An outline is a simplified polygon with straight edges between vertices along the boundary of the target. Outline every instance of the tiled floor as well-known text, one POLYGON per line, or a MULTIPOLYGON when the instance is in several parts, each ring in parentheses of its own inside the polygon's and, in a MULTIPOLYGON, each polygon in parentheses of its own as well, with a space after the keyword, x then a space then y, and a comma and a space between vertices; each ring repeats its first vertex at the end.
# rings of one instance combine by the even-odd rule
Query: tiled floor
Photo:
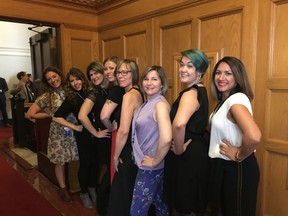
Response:
MULTIPOLYGON (((13 153, 10 148, 16 147, 13 142, 13 136, 7 140, 0 140, 0 157, 5 159, 22 177, 23 175, 23 180, 28 181, 35 190, 36 190, 49 202, 64 216, 98 216, 95 206, 91 209, 85 209, 82 205, 79 198, 79 193, 72 194, 73 203, 69 204, 65 203, 60 199, 57 186, 53 184, 44 176, 35 168, 30 165, 24 160, 13 153)), ((1 197, 0 200, 1 203, 1 197)))

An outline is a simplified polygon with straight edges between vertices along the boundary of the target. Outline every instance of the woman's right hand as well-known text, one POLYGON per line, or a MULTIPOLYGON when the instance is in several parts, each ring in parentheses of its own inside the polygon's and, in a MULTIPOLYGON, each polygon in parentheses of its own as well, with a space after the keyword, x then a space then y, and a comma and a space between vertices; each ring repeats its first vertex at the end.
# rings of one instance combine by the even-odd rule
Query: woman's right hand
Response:
POLYGON ((98 129, 96 136, 98 138, 110 138, 111 136, 111 134, 109 130, 107 129, 101 130, 99 127, 99 131, 98 129))
POLYGON ((83 130, 83 125, 75 125, 75 126, 74 130, 80 132, 83 130))
POLYGON ((118 168, 119 162, 122 163, 124 162, 120 159, 122 158, 114 158, 113 161, 113 166, 116 172, 118 172, 118 168))

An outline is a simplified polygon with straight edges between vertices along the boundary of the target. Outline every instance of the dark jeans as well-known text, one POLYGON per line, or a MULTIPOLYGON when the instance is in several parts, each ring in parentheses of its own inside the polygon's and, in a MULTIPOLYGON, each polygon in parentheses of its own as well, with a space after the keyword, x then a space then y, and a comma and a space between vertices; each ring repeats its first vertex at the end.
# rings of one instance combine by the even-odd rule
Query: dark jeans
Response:
POLYGON ((8 122, 8 118, 6 108, 6 98, 4 97, 0 97, 0 108, 3 118, 4 125, 6 125, 8 122))

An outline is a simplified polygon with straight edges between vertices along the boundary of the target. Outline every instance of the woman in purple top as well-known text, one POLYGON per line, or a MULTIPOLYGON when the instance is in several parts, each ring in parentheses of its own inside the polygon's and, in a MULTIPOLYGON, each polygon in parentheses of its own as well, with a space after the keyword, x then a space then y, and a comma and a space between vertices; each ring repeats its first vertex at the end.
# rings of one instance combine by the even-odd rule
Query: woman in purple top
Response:
POLYGON ((139 108, 134 117, 132 125, 132 144, 135 161, 139 169, 137 175, 135 182, 132 201, 131 210, 130 209, 131 216, 138 215, 147 215, 151 203, 155 206, 157 215, 167 215, 169 214, 167 206, 163 199, 163 186, 164 164, 164 158, 169 150, 172 138, 172 129, 169 115, 170 111, 170 107, 167 101, 163 96, 166 92, 168 88, 166 76, 163 68, 159 66, 151 66, 143 72, 140 84, 141 86, 141 90, 145 92, 148 100, 139 108))

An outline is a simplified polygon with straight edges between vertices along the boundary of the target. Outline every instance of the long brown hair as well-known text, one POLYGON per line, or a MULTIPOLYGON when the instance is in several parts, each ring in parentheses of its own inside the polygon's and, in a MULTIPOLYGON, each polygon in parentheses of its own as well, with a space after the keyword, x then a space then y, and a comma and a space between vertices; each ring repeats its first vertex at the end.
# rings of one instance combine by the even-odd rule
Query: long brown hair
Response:
POLYGON ((64 76, 61 70, 55 67, 54 67, 49 66, 45 68, 42 73, 42 80, 41 80, 43 88, 43 92, 53 93, 55 89, 52 87, 51 87, 46 78, 46 74, 49 72, 53 72, 59 75, 61 79, 61 88, 64 87, 65 83, 66 83, 65 80, 64 76))
POLYGON ((242 61, 234 57, 228 56, 225 57, 218 61, 213 70, 211 80, 211 89, 213 96, 216 100, 221 101, 222 99, 222 93, 218 91, 218 90, 215 84, 214 77, 215 79, 215 74, 219 65, 224 62, 229 65, 230 68, 235 79, 236 85, 230 92, 230 95, 240 92, 244 93, 249 99, 250 101, 253 100, 254 96, 249 82, 246 69, 242 61))
POLYGON ((91 87, 87 79, 84 74, 80 69, 73 67, 69 70, 69 71, 66 76, 66 81, 67 85, 65 87, 66 98, 71 101, 75 101, 76 96, 75 94, 75 90, 70 84, 70 76, 74 76, 77 79, 82 81, 82 92, 85 97, 87 96, 89 91, 91 91, 91 87))

